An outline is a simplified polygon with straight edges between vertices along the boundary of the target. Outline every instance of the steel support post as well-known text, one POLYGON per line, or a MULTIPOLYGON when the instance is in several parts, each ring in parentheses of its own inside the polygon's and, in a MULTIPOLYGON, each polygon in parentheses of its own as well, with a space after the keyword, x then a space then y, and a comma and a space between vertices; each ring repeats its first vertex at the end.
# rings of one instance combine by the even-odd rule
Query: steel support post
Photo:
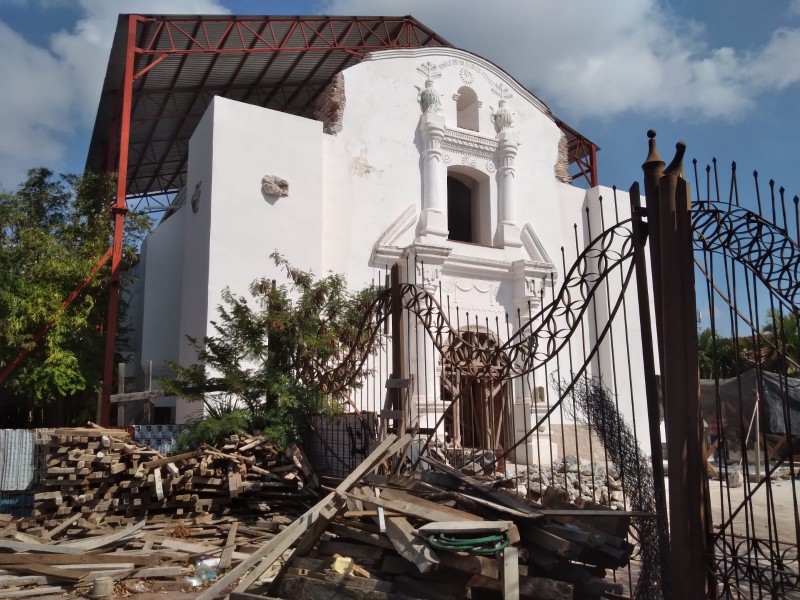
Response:
POLYGON ((111 269, 104 363, 103 389, 100 410, 100 424, 107 427, 110 423, 110 397, 113 385, 114 359, 118 321, 120 290, 120 270, 125 216, 128 211, 126 200, 129 139, 130 135, 131 111, 137 24, 141 17, 137 15, 129 15, 125 70, 124 74, 119 141, 117 195, 112 210, 114 218, 114 232, 112 248, 111 269))
POLYGON ((646 169, 652 158, 658 159, 652 132, 651 139, 651 155, 645 165, 646 181, 651 189, 648 199, 648 217, 656 217, 658 229, 658 248, 652 239, 651 250, 657 253, 656 261, 660 268, 659 281, 654 281, 655 293, 661 296, 659 312, 661 325, 659 336, 669 471, 670 541, 675 552, 670 553, 670 573, 682 575, 671 578, 674 598, 706 598, 713 590, 709 534, 710 523, 707 474, 704 465, 703 429, 699 398, 699 379, 694 270, 690 208, 691 204, 690 187, 682 176, 682 161, 686 144, 678 143, 675 157, 659 178, 646 169))

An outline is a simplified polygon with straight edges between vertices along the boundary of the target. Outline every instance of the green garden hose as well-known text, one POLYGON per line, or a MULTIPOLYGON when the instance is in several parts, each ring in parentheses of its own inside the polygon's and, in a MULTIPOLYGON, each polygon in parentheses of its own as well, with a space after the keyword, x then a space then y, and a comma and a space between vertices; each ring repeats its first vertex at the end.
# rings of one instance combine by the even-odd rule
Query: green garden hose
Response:
POLYGON ((509 538, 507 532, 475 538, 456 536, 440 533, 431 535, 428 539, 428 543, 435 549, 456 552, 465 552, 478 555, 491 555, 503 551, 509 544, 509 538))

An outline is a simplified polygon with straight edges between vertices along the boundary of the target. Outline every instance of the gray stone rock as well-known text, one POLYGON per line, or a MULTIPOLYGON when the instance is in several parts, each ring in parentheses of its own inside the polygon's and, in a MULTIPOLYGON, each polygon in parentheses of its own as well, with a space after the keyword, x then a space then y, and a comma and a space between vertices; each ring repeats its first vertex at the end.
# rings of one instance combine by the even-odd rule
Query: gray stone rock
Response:
POLYGON ((728 473, 727 478, 727 483, 728 487, 733 488, 737 488, 743 486, 743 476, 742 471, 737 469, 732 471, 728 473))
POLYGON ((263 195, 274 197, 286 197, 289 193, 289 184, 285 179, 271 175, 265 175, 262 179, 262 185, 261 190, 263 195))

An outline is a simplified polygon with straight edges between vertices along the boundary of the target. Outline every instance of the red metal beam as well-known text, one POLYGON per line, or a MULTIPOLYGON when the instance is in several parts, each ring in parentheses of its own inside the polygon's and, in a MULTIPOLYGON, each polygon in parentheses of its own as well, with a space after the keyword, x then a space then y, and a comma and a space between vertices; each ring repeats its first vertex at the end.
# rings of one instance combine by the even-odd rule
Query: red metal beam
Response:
MULTIPOLYGON (((7 380, 17 367, 53 326, 55 322, 51 321, 47 323, 34 335, 28 348, 23 348, 17 355, 0 373, 0 386, 7 380)), ((63 312, 78 296, 95 275, 108 261, 112 255, 112 248, 109 248, 102 258, 99 260, 90 272, 65 300, 61 303, 60 307, 63 312)))
MULTIPOLYGON (((428 41, 436 35, 406 18, 394 19, 377 18, 373 20, 330 17, 277 18, 271 17, 263 19, 185 18, 146 18, 146 23, 156 23, 153 34, 135 52, 144 55, 158 55, 159 63, 164 55, 207 54, 235 54, 345 50, 349 52, 363 53, 379 49, 415 46, 414 41, 419 42, 421 30, 428 41), (347 24, 347 35, 354 26, 358 29, 360 40, 356 43, 348 43, 347 36, 338 37, 333 24, 347 24), (199 24, 201 31, 189 34, 188 29, 191 24, 199 24), (263 36, 263 23, 268 25, 270 36, 263 36), (167 44, 160 41, 158 36, 166 31, 167 44), (213 24, 220 24, 219 30, 208 27, 213 24), (285 33, 278 31, 281 26, 289 30, 285 33), (389 31, 390 25, 397 33, 393 35, 389 31), (280 42, 276 39, 280 36, 284 39, 280 42), (262 32, 256 31, 261 26, 262 32)), ((143 71, 151 69, 152 63, 146 66, 143 71)))
POLYGON ((113 385, 113 372, 120 290, 120 269, 125 215, 128 211, 126 200, 127 185, 128 153, 130 134, 132 91, 134 76, 134 64, 136 45, 137 24, 142 18, 137 15, 129 15, 125 71, 123 77, 122 107, 120 125, 117 194, 115 203, 112 209, 114 217, 114 234, 112 248, 111 279, 109 293, 108 316, 105 347, 103 389, 101 396, 100 425, 106 426, 110 425, 110 397, 113 385))

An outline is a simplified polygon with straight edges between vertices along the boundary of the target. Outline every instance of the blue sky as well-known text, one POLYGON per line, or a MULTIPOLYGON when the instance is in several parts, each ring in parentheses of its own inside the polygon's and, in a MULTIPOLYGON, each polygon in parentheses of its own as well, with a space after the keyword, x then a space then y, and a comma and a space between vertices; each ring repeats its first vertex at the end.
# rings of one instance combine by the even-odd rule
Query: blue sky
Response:
POLYGON ((722 167, 721 180, 727 181, 730 161, 736 160, 743 176, 740 187, 747 203, 753 195, 750 174, 756 168, 764 181, 772 177, 792 196, 800 193, 800 169, 796 163, 800 128, 800 0, 719 0, 658 2, 654 0, 573 0, 565 4, 541 0, 522 0, 499 3, 468 0, 414 0, 403 2, 384 0, 322 0, 314 2, 268 2, 211 0, 133 1, 115 0, 0 0, 0 73, 5 85, 0 101, 0 187, 14 190, 29 167, 43 165, 60 172, 77 172, 83 168, 116 17, 118 12, 165 13, 231 12, 242 14, 412 14, 457 46, 493 60, 533 91, 559 116, 601 147, 598 160, 601 183, 626 189, 634 179, 641 178, 640 166, 646 154, 646 129, 656 128, 663 157, 669 161, 675 141, 686 140, 689 158, 695 157, 704 165, 714 156, 722 167))

